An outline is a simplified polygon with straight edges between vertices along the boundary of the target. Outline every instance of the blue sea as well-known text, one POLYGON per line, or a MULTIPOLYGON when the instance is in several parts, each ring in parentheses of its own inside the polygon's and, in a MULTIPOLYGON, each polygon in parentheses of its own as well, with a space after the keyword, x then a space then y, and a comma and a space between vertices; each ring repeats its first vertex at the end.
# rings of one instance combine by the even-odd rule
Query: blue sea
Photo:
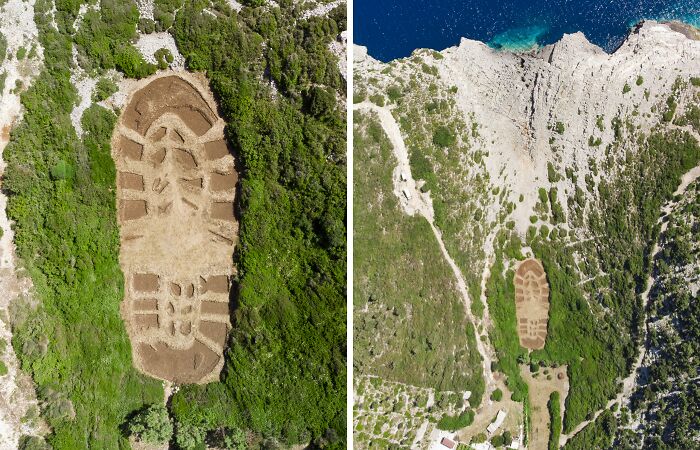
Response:
POLYGON ((700 27, 700 0, 455 0, 354 0, 354 43, 366 46, 370 55, 383 61, 409 56, 415 48, 430 48, 439 50, 458 44, 461 36, 488 43, 492 47, 507 50, 521 50, 558 41, 564 34, 582 31, 589 40, 609 52, 614 51, 624 39, 630 28, 643 19, 680 20, 700 27))

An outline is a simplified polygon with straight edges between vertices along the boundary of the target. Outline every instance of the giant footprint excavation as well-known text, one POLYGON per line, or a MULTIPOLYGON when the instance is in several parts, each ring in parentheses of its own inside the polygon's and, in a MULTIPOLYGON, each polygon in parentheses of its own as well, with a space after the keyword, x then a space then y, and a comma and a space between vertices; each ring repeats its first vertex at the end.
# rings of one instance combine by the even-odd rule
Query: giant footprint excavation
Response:
POLYGON ((122 316, 132 343, 134 363, 138 369, 153 377, 177 383, 206 383, 217 379, 223 365, 223 352, 230 325, 229 300, 231 277, 235 272, 232 260, 238 229, 234 206, 238 176, 235 165, 224 138, 224 122, 217 114, 213 97, 191 73, 170 73, 139 82, 120 118, 112 140, 113 157, 117 168, 117 204, 121 243, 120 262, 125 282, 122 316))
POLYGON ((518 333, 521 346, 531 350, 544 349, 547 333, 547 327, 549 308, 549 287, 544 269, 539 260, 529 259, 520 263, 514 276, 516 311, 516 317, 518 321, 518 333))

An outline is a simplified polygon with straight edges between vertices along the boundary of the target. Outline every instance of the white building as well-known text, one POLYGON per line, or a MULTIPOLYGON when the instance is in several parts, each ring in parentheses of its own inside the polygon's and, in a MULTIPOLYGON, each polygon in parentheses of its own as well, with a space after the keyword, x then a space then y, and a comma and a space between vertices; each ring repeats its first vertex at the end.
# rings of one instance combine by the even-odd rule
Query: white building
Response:
POLYGON ((488 433, 491 434, 498 430, 502 424, 506 416, 506 412, 502 410, 499 410, 495 419, 487 428, 488 433))

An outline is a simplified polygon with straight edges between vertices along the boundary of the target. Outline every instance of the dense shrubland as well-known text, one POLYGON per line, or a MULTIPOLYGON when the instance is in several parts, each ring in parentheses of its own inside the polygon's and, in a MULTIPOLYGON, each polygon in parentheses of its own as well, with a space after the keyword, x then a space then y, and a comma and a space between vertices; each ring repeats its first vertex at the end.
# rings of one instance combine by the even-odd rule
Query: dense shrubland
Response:
MULTIPOLYGON (((640 341, 642 317, 640 297, 651 269, 649 255, 659 232, 658 218, 663 204, 669 200, 680 181, 680 176, 700 162, 700 148, 694 138, 686 132, 659 128, 646 135, 634 133, 628 128, 620 131, 617 140, 607 152, 608 158, 603 165, 611 174, 590 189, 595 194, 586 217, 580 212, 587 202, 577 190, 569 201, 570 219, 586 230, 580 236, 591 236, 593 241, 577 243, 574 235, 564 228, 531 227, 525 241, 545 267, 550 287, 550 315, 546 348, 531 353, 529 360, 549 365, 567 364, 571 388, 566 401, 564 428, 567 432, 605 404, 619 389, 618 380, 627 376, 640 341), (634 147, 628 149, 622 137, 634 147)), ((507 271, 501 261, 507 250, 497 246, 497 256, 487 288, 490 310, 496 326, 491 336, 499 357, 498 368, 508 375, 508 386, 518 396, 524 389, 515 364, 527 360, 517 342, 512 297, 512 271, 507 271)), ((541 212, 553 226, 565 220, 563 208, 544 209, 556 196, 542 188, 541 212)), ((511 263, 519 257, 515 255, 508 258, 511 263)), ((591 171, 598 170, 592 161, 591 171)))
MULTIPOLYGON (((44 416, 53 430, 49 440, 55 449, 103 448, 110 449, 126 446, 126 437, 118 430, 129 414, 146 403, 162 401, 161 383, 138 374, 132 367, 129 341, 119 314, 119 304, 122 298, 123 278, 118 263, 118 236, 114 195, 115 171, 110 154, 109 142, 116 119, 115 114, 96 105, 88 109, 81 122, 85 133, 82 141, 76 137, 69 115, 78 96, 69 79, 70 37, 49 27, 50 2, 39 1, 35 6, 41 41, 45 47, 45 68, 21 98, 25 109, 22 122, 11 132, 11 140, 4 153, 8 165, 2 186, 9 195, 8 215, 14 222, 17 253, 34 282, 38 306, 22 300, 13 305, 14 345, 23 369, 34 377, 44 416)), ((59 9, 56 20, 61 25, 63 16, 59 9)))
POLYGON ((287 4, 280 9, 244 9, 239 17, 223 3, 216 4, 217 18, 203 12, 204 2, 184 5, 176 17, 172 32, 190 68, 206 71, 228 126, 226 132, 242 163, 240 250, 235 257, 239 271, 237 309, 222 382, 202 387, 187 387, 174 396, 172 410, 177 422, 210 430, 226 427, 248 427, 266 438, 291 443, 315 441, 320 446, 342 446, 345 438, 345 127, 341 109, 336 106, 335 96, 342 96, 342 83, 335 60, 326 46, 345 25, 339 7, 331 17, 296 22, 287 4), (257 79, 266 66, 282 95, 271 102, 269 89, 257 79), (298 66, 275 70, 273 60, 295 60, 298 66), (268 43, 261 61, 259 57, 263 40, 268 43), (275 40, 285 42, 284 51, 277 47, 275 40))
MULTIPOLYGON (((205 70, 228 125, 226 134, 242 165, 239 209, 241 213, 240 246, 235 257, 239 275, 236 285, 234 326, 221 381, 204 386, 185 386, 173 397, 170 412, 174 422, 174 443, 183 448, 199 448, 205 440, 240 449, 241 429, 246 429, 251 446, 315 442, 315 446, 343 448, 345 435, 345 124, 335 99, 344 95, 335 57, 328 52, 327 44, 346 24, 342 7, 329 18, 297 19, 290 15, 291 4, 276 8, 245 9, 239 16, 222 1, 210 8, 214 15, 201 12, 210 2, 188 2, 172 20, 172 31, 190 69, 205 70), (261 75, 268 69, 279 90, 275 98, 261 75), (294 60, 294 66, 274 68, 275 61, 294 60), (263 47, 263 41, 280 43, 263 47)), ((81 2, 56 1, 55 19, 58 31, 51 26, 51 2, 39 0, 34 8, 47 65, 22 98, 25 119, 14 129, 5 154, 9 165, 2 185, 9 195, 8 215, 15 221, 17 253, 35 283, 37 304, 25 300, 15 304, 15 347, 24 370, 33 376, 52 432, 48 439, 55 449, 128 448, 126 425, 133 414, 150 404, 163 402, 161 383, 137 373, 132 367, 130 346, 119 312, 124 280, 118 265, 119 242, 115 206, 115 170, 108 145, 116 119, 116 114, 93 104, 82 117, 83 139, 77 138, 69 116, 78 95, 70 83, 71 47, 75 42, 81 67, 94 74, 114 67, 131 77, 142 77, 154 72, 131 44, 139 17, 134 2, 102 1, 100 11, 88 11, 76 35, 72 26, 81 2)), ((163 23, 183 2, 157 2, 158 26, 168 28, 163 23)), ((95 100, 110 94, 114 86, 101 81, 95 100)))
POLYGON ((700 249, 700 183, 694 182, 678 201, 668 219, 668 228, 661 238, 661 249, 654 264, 655 281, 650 291, 648 317, 648 346, 654 358, 645 362, 644 376, 640 380, 640 384, 633 394, 631 405, 632 413, 640 415, 642 424, 638 433, 623 431, 618 434, 615 445, 621 448, 691 448, 696 444, 698 435, 697 425, 700 420, 700 386, 698 382, 698 356, 700 352, 700 305, 696 288, 700 275, 699 259, 700 249))

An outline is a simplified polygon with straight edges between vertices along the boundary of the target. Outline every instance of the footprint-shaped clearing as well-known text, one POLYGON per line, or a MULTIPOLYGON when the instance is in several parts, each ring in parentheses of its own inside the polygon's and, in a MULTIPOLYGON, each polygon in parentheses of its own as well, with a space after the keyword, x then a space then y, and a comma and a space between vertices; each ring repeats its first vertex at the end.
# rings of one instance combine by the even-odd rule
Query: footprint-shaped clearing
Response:
POLYGON ((235 272, 232 257, 238 234, 238 223, 234 214, 234 205, 238 175, 234 158, 224 140, 224 121, 218 116, 212 95, 194 75, 186 73, 171 73, 140 81, 120 118, 112 140, 112 153, 117 169, 117 206, 121 240, 120 263, 125 279, 125 296, 121 310, 132 344, 135 366, 148 375, 177 383, 206 383, 217 379, 223 365, 223 353, 230 324, 229 302, 230 278, 235 272))

